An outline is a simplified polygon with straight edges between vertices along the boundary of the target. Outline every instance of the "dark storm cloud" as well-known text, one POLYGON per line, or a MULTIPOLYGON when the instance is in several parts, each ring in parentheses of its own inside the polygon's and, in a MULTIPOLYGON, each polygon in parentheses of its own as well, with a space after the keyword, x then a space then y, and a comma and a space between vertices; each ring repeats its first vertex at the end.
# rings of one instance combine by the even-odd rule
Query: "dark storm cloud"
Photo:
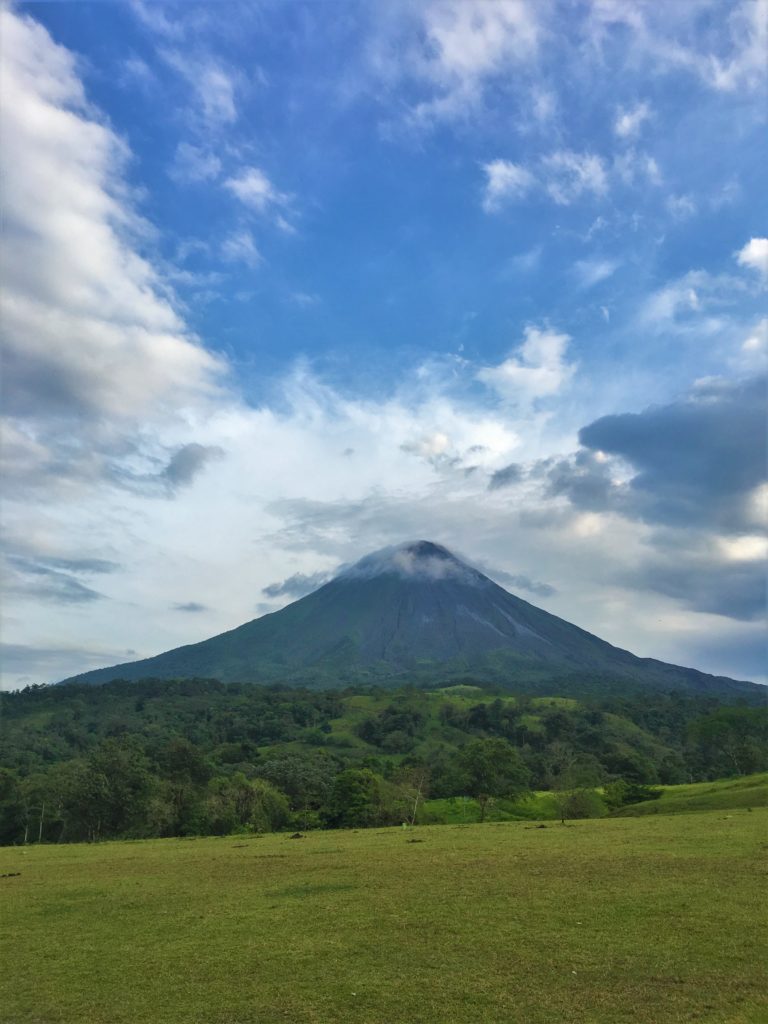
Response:
MULTIPOLYGON (((604 452, 625 460, 635 471, 621 510, 649 522, 686 526, 707 526, 718 529, 735 530, 746 528, 746 499, 749 493, 766 479, 765 377, 738 382, 712 381, 701 384, 688 399, 634 413, 606 416, 581 429, 579 439, 588 450, 604 452)), ((571 486, 569 498, 583 507, 610 507, 618 495, 601 485, 599 474, 593 467, 585 476, 583 494, 571 486)))
POLYGON ((519 464, 513 463, 494 472, 491 476, 488 487, 489 490, 495 490, 512 485, 520 481, 523 475, 522 467, 519 464))
POLYGON ((225 454, 219 446, 205 446, 198 443, 190 443, 177 450, 161 473, 161 477, 172 490, 190 484, 207 463, 212 460, 221 458, 225 454))
POLYGON ((582 450, 569 457, 544 460, 536 465, 536 474, 543 475, 547 483, 546 494, 551 497, 565 496, 578 508, 594 511, 604 511, 617 508, 622 502, 621 489, 614 485, 607 464, 601 461, 590 451, 582 450))
POLYGON ((263 588, 262 593, 271 598, 285 597, 298 598, 306 595, 314 591, 332 579, 334 574, 326 572, 318 572, 313 574, 307 574, 297 573, 280 582, 273 583, 263 588))
POLYGON ((749 621, 759 618, 765 607, 765 568, 759 559, 729 557, 721 539, 756 532, 751 499, 755 490, 766 478, 765 378, 728 382, 719 379, 702 382, 687 398, 640 412, 606 416, 584 427, 578 436, 584 447, 570 456, 541 460, 530 472, 543 483, 545 497, 566 497, 573 509, 616 514, 657 527, 647 541, 649 552, 642 564, 616 578, 622 586, 653 591, 674 598, 693 610, 749 621))
POLYGON ((764 567, 760 562, 709 560, 679 552, 669 558, 653 558, 640 568, 621 577, 621 582, 626 586, 652 590, 676 599, 696 611, 720 615, 743 621, 756 621, 763 616, 766 606, 766 581, 764 567))

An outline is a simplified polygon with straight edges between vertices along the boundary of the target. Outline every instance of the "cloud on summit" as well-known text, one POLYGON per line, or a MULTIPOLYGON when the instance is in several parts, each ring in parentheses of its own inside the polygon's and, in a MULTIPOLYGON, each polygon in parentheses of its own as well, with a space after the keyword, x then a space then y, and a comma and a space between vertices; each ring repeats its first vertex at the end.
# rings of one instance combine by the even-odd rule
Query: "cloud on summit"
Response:
POLYGON ((334 577, 335 573, 320 571, 312 574, 296 573, 284 580, 267 585, 262 589, 262 593, 269 598, 281 598, 286 597, 294 600, 313 592, 328 582, 334 577))

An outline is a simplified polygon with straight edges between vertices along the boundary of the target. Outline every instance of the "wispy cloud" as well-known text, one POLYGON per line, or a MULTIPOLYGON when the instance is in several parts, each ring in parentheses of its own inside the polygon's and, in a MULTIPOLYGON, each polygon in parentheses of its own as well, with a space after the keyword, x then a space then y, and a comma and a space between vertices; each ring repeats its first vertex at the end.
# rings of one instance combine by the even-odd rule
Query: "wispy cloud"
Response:
POLYGON ((293 226, 286 220, 285 213, 290 207, 291 197, 277 188, 262 169, 255 167, 243 167, 235 174, 225 180, 224 187, 230 192, 246 207, 261 215, 269 216, 280 229, 289 233, 293 232, 293 226))
POLYGON ((483 165, 486 180, 483 193, 482 205, 486 212, 494 213, 508 203, 519 202, 535 191, 547 196, 558 205, 567 206, 585 196, 602 197, 608 190, 610 182, 608 170, 602 158, 594 153, 579 153, 569 150, 558 150, 544 156, 531 167, 500 159, 493 160, 483 165))
POLYGON ((580 287, 587 289, 611 277, 619 267, 619 261, 605 259, 594 258, 576 261, 573 270, 580 287))
POLYGON ((168 172, 171 178, 180 183, 189 183, 196 184, 213 181, 219 176, 222 168, 221 160, 215 153, 187 142, 182 141, 177 146, 173 162, 168 172))
POLYGON ((643 125, 653 117, 650 106, 646 101, 629 108, 619 108, 614 123, 615 134, 621 139, 634 140, 640 135, 643 125))
POLYGON ((181 49, 170 49, 164 48, 159 51, 165 62, 187 81, 197 99, 199 113, 205 125, 209 128, 232 125, 238 119, 238 109, 236 101, 236 79, 231 72, 207 55, 199 57, 181 49))
POLYGON ((256 245, 251 233, 244 229, 240 229, 232 233, 225 238, 221 246, 221 255, 226 262, 241 263, 254 270, 263 262, 263 257, 256 245))
POLYGON ((695 201, 691 195, 683 194, 685 195, 670 195, 666 201, 666 206, 674 219, 680 221, 688 219, 696 214, 697 210, 697 206, 695 201))

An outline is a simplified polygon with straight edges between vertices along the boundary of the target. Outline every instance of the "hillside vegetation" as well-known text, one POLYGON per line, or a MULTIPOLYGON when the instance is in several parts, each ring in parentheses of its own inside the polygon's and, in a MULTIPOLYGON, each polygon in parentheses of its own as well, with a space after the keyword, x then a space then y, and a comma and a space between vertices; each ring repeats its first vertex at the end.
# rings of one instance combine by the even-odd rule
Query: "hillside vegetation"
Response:
POLYGON ((409 688, 394 692, 374 689, 323 692, 220 683, 212 680, 148 681, 91 686, 40 687, 0 696, 3 723, 0 751, 0 843, 20 843, 260 832, 289 828, 373 827, 411 822, 472 820, 476 807, 480 818, 577 818, 605 815, 652 800, 651 812, 660 808, 658 787, 768 770, 768 712, 763 708, 722 705, 717 698, 655 693, 617 698, 564 698, 496 693, 466 684, 426 691, 409 688))
POLYGON ((0 850, 4 968, 0 975, 0 1000, 5 1020, 17 1024, 268 1024, 284 1020, 299 1024, 460 1024, 517 1020, 526 1024, 634 1024, 639 1020, 661 1024, 762 1024, 768 1017, 764 980, 765 918, 759 911, 767 812, 743 810, 551 824, 542 829, 527 823, 313 832, 298 841, 286 835, 8 848, 0 850))

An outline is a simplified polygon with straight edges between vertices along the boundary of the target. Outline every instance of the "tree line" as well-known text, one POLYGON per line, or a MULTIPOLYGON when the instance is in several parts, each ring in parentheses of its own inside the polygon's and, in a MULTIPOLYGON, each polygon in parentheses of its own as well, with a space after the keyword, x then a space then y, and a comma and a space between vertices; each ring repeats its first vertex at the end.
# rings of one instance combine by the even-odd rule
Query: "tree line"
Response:
POLYGON ((382 826, 427 819, 426 798, 473 797, 483 818, 492 799, 518 799, 532 789, 551 790, 564 817, 590 816, 654 794, 654 784, 694 781, 762 770, 768 766, 768 714, 764 708, 723 705, 714 699, 661 694, 577 702, 487 693, 473 687, 431 692, 407 688, 386 694, 378 690, 321 692, 200 680, 171 681, 150 680, 102 686, 36 687, 0 696, 3 724, 0 747, 0 843, 91 841, 112 838, 224 834, 293 828, 382 826))

